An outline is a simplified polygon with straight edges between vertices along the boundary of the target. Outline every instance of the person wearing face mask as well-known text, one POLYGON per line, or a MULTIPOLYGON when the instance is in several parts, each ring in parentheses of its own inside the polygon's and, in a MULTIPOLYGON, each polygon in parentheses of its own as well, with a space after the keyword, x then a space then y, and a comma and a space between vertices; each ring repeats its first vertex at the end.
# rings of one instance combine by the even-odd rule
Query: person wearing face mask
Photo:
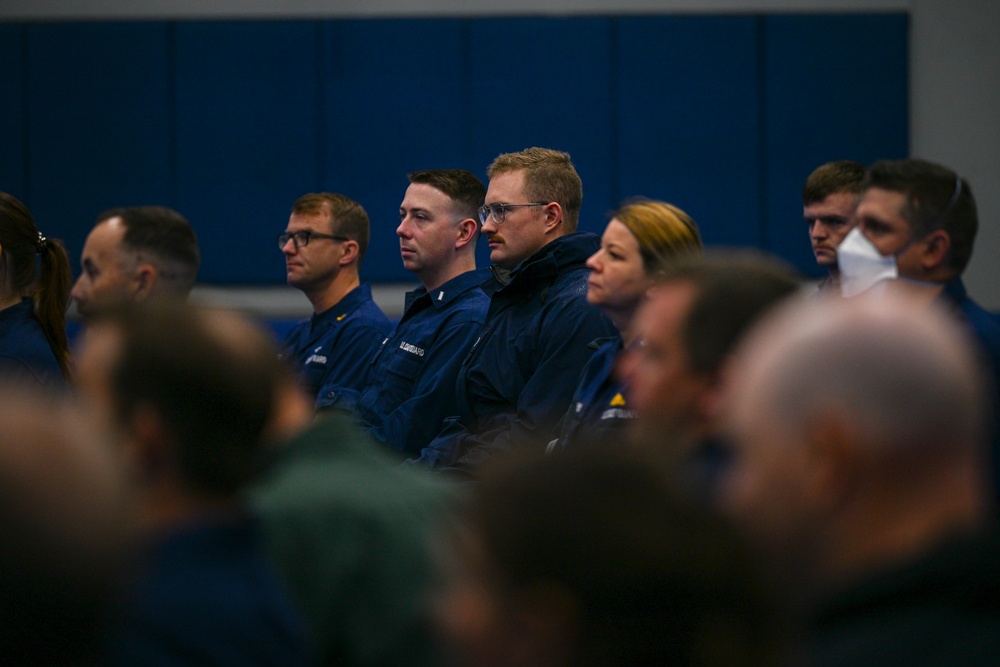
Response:
POLYGON ((635 314, 657 277, 670 262, 680 256, 697 256, 701 254, 702 242, 697 224, 682 210, 666 202, 637 199, 626 203, 613 213, 601 240, 601 247, 585 262, 590 271, 587 288, 587 302, 601 308, 618 330, 619 335, 595 341, 596 352, 582 372, 581 380, 569 409, 561 422, 559 438, 550 443, 550 451, 569 445, 594 444, 613 445, 615 437, 635 415, 623 386, 613 375, 616 360, 623 349, 636 343, 630 327, 635 314))
MULTIPOLYGON (((961 277, 971 257, 978 226, 977 208, 970 185, 951 169, 925 160, 911 158, 894 161, 878 161, 870 167, 863 183, 863 193, 856 212, 857 226, 838 248, 843 294, 849 296, 871 289, 902 289, 944 306, 959 319, 978 342, 980 353, 992 370, 995 420, 1000 420, 1000 401, 997 397, 997 388, 1000 384, 1000 322, 968 296, 961 277)), ((994 473, 996 489, 1000 491, 1000 421, 994 427, 994 473)))

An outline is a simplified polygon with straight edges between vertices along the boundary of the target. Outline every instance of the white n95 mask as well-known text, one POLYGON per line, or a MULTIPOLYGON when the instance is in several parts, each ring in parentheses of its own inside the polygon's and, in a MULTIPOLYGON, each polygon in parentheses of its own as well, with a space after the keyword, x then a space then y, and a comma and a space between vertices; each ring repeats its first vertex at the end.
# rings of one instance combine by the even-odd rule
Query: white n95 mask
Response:
POLYGON ((855 227, 845 237, 837 249, 837 259, 840 272, 841 294, 845 297, 852 297, 869 289, 881 281, 898 278, 898 269, 895 255, 883 256, 859 228, 855 227))

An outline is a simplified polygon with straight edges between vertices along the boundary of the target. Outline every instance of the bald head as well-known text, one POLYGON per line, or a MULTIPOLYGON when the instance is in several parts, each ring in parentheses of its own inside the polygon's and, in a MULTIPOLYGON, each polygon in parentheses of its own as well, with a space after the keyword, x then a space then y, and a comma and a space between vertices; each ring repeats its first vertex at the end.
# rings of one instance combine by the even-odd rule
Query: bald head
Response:
POLYGON ((984 423, 984 407, 981 380, 970 340, 946 314, 898 294, 884 297, 847 300, 815 300, 792 304, 757 330, 743 351, 740 382, 734 394, 735 418, 744 420, 761 418, 751 413, 760 410, 792 430, 801 431, 823 411, 837 411, 856 426, 859 435, 869 447, 885 452, 901 448, 911 457, 926 449, 929 455, 943 449, 956 454, 978 450, 984 423))
POLYGON ((979 523, 987 504, 983 437, 987 411, 986 394, 971 342, 948 314, 899 292, 847 300, 799 300, 780 309, 753 331, 743 346, 732 369, 726 422, 740 460, 725 504, 744 519, 770 549, 784 552, 816 575, 848 572, 918 551, 947 533, 979 523))

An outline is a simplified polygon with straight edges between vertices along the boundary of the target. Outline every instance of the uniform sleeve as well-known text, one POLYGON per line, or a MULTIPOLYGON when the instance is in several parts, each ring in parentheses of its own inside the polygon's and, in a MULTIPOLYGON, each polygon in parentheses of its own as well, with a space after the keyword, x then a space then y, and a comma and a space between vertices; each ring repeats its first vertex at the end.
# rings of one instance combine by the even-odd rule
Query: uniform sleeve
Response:
POLYGON ((456 385, 457 377, 463 358, 478 336, 482 328, 481 321, 472 320, 456 324, 445 329, 427 352, 411 397, 401 403, 389 413, 382 416, 381 423, 368 428, 368 434, 374 439, 387 444, 409 455, 419 454, 434 438, 446 418, 457 414, 456 385))
POLYGON ((609 320, 598 310, 580 298, 559 303, 544 315, 538 328, 534 354, 517 360, 522 372, 529 377, 518 398, 516 411, 496 415, 485 422, 475 434, 467 434, 456 443, 455 461, 447 471, 462 476, 473 476, 478 468, 497 454, 515 447, 528 446, 544 447, 556 434, 556 425, 569 406, 582 371, 594 353, 591 343, 598 338, 614 335, 615 331, 609 320))

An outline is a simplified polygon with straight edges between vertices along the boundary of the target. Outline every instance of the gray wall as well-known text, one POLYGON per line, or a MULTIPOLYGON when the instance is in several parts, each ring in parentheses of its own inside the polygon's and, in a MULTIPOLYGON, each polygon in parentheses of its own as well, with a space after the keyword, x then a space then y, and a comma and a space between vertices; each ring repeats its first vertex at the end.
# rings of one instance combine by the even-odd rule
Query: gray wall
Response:
POLYGON ((972 261, 966 273, 966 282, 970 292, 981 304, 993 310, 1000 310, 1000 188, 1000 74, 1000 3, 995 0, 911 0, 911 91, 910 105, 911 153, 950 166, 968 178, 973 187, 979 209, 980 228, 972 261))
MULTIPOLYGON (((960 172, 972 183, 979 204, 981 229, 972 261, 966 275, 969 290, 984 306, 1000 311, 1000 228, 996 227, 1000 212, 1000 90, 1000 3, 995 0, 545 0, 360 0, 148 0, 141 3, 125 0, 5 0, 0 6, 0 20, 48 20, 289 18, 363 16, 415 16, 529 14, 548 15, 654 13, 723 13, 908 11, 911 18, 910 154, 944 163, 960 172)), ((830 95, 849 95, 851 91, 831 90, 830 95)), ((836 48, 835 44, 820 44, 816 48, 836 48)))

